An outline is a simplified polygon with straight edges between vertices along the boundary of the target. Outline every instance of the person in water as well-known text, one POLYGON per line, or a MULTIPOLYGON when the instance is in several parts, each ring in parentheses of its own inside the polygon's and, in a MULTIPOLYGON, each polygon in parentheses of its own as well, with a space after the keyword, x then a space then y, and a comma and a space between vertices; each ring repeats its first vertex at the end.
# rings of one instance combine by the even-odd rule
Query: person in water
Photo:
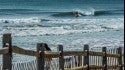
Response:
POLYGON ((80 16, 80 13, 77 11, 73 12, 73 13, 76 18, 80 16))
MULTIPOLYGON (((50 68, 51 60, 53 59, 49 58, 45 58, 45 70, 49 70, 50 68)), ((45 44, 43 48, 44 48, 44 53, 47 53, 52 50, 47 46, 49 45, 45 44)))

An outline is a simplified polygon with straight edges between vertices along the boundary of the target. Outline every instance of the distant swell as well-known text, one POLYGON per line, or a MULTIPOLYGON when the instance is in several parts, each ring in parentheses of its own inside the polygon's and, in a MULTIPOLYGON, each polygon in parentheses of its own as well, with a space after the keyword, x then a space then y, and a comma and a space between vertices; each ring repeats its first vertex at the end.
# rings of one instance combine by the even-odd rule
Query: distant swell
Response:
POLYGON ((87 11, 88 10, 85 11, 79 10, 68 12, 58 12, 54 14, 52 14, 52 16, 59 17, 66 17, 71 16, 69 17, 77 16, 75 17, 84 16, 96 16, 108 14, 110 15, 111 14, 119 14, 124 13, 122 11, 124 10, 93 10, 95 9, 91 10, 87 11))
POLYGON ((97 16, 97 15, 101 15, 110 14, 108 15, 113 14, 123 14, 124 12, 123 11, 125 10, 103 10, 101 11, 94 11, 94 15, 97 16))
POLYGON ((0 15, 8 15, 21 14, 31 14, 40 13, 40 11, 35 9, 0 9, 0 15))
POLYGON ((36 10, 30 9, 0 9, 0 11, 34 11, 36 10))

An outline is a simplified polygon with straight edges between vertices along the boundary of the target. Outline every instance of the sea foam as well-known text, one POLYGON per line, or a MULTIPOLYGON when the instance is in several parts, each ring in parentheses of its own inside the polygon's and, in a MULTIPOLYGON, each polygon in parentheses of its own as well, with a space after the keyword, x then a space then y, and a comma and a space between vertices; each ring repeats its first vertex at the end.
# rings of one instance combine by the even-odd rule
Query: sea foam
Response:
POLYGON ((0 19, 0 22, 2 21, 2 22, 6 20, 10 21, 8 22, 10 23, 0 23, 0 25, 1 25, 0 32, 2 34, 6 32, 10 32, 15 36, 26 36, 35 35, 33 36, 38 35, 36 36, 41 35, 61 35, 66 34, 79 33, 83 33, 100 32, 104 32, 110 30, 115 30, 124 29, 124 19, 122 18, 108 18, 92 19, 52 19, 49 21, 41 22, 40 18, 29 18, 27 19, 0 19), (37 26, 40 25, 42 26, 37 26), (45 23, 45 27, 44 25, 45 23))

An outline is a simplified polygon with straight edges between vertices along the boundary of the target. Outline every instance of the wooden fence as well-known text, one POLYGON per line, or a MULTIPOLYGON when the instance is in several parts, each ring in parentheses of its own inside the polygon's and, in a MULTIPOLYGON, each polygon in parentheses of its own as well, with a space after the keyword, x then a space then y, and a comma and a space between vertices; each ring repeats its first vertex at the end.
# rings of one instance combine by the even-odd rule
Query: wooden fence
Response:
POLYGON ((26 50, 17 46, 12 45, 12 41, 11 34, 4 34, 3 37, 3 41, 2 39, 3 44, 3 48, 0 49, 0 54, 4 55, 3 56, 3 61, 2 59, 3 63, 2 70, 12 70, 12 55, 13 57, 12 53, 14 53, 26 55, 36 57, 36 69, 34 70, 45 70, 45 58, 58 58, 58 69, 54 69, 57 70, 106 70, 113 69, 120 70, 124 70, 124 54, 122 53, 123 51, 122 52, 122 47, 116 48, 116 53, 108 53, 107 51, 107 47, 103 47, 102 50, 102 52, 95 51, 91 51, 89 48, 89 45, 84 45, 83 51, 63 51, 63 45, 58 45, 58 51, 56 52, 43 52, 46 51, 42 48, 45 46, 48 46, 44 43, 38 43, 36 47, 37 47, 37 50, 36 51, 30 50, 26 50), (67 62, 69 62, 70 60, 71 62, 68 67, 65 66, 67 62), (99 62, 94 62, 96 60, 99 62), (95 57, 99 57, 100 58, 95 58, 95 57), (68 58, 65 57, 68 56, 68 58), (72 56, 72 58, 69 57, 72 56), (109 64, 112 63, 112 65, 109 64), (111 58, 113 59, 108 59, 111 58), (116 60, 111 60, 114 59, 116 60), (72 63, 74 62, 75 64, 72 63), (98 64, 93 64, 96 63, 98 64), (72 59, 73 58, 75 59, 72 59), (109 62, 111 63, 108 63, 109 62))

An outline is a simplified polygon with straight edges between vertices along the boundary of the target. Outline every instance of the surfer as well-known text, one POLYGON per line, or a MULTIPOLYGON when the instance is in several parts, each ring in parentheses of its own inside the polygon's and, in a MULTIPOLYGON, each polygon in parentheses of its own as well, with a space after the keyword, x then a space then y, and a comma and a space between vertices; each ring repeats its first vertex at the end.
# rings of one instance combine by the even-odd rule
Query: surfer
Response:
POLYGON ((80 16, 80 13, 77 11, 73 12, 73 14, 74 14, 76 18, 80 16))

